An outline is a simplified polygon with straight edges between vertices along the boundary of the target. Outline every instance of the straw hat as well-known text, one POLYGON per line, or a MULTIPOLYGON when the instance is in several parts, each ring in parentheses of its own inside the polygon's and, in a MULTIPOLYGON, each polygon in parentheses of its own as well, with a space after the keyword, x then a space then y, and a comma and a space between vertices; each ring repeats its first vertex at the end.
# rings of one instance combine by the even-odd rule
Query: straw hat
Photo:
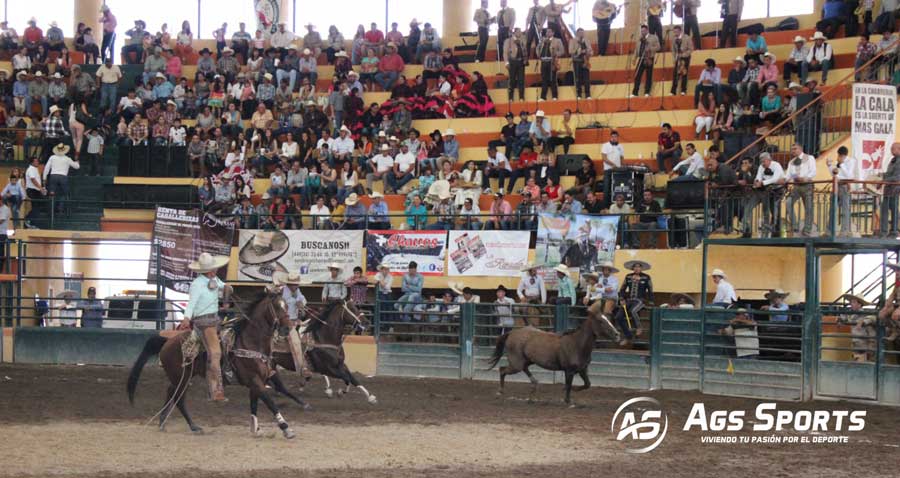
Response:
POLYGON ((556 272, 561 273, 567 276, 571 275, 570 274, 569 267, 564 264, 558 264, 554 269, 556 272))
POLYGON ((68 153, 70 148, 66 145, 62 143, 59 143, 58 145, 53 148, 53 151, 54 155, 64 155, 68 153))
POLYGON ((49 114, 52 115, 57 112, 60 111, 59 107, 56 105, 52 105, 49 109, 49 114))
POLYGON ((790 82, 788 86, 788 89, 794 90, 797 89, 801 89, 802 87, 801 85, 795 82, 790 82))
POLYGON ((806 39, 802 36, 798 35, 797 37, 796 35, 793 41, 795 43, 805 43, 806 41, 806 39))
POLYGON ((289 247, 289 240, 285 233, 281 231, 259 231, 242 247, 239 253, 240 262, 244 264, 262 264, 271 262, 276 260, 283 256, 287 251, 289 247))
POLYGON ((166 78, 166 76, 159 72, 157 74, 156 72, 155 78, 167 79, 166 78))
POLYGON ((542 110, 537 110, 534 115, 536 116, 534 117, 543 117, 545 116, 545 112, 542 110))
POLYGON ((338 51, 335 55, 335 57, 339 57, 344 58, 348 57, 347 53, 342 50, 343 51, 338 51))
POLYGON ((273 79, 273 75, 270 73, 266 73, 263 75, 264 79, 271 81, 273 79))
POLYGON ((39 78, 44 76, 42 71, 38 70, 40 71, 35 72, 34 75, 37 78, 39 78))
POLYGON ((384 198, 384 196, 381 192, 377 191, 374 191, 368 196, 373 199, 380 198, 384 198))
POLYGON ((721 269, 715 268, 709 275, 714 277, 717 276, 724 278, 727 278, 727 275, 721 269))
POLYGON ((351 193, 345 200, 345 204, 349 206, 351 206, 355 205, 359 202, 359 198, 357 194, 358 193, 351 193))
POLYGON ((62 79, 62 75, 58 72, 55 72, 52 76, 53 79, 62 79))
POLYGON ((168 105, 176 106, 177 108, 177 103, 170 99, 165 103, 168 105))
POLYGON ((293 272, 289 273, 280 271, 273 274, 272 280, 275 285, 310 285, 313 283, 309 280, 303 279, 299 273, 293 272))
POLYGON ((746 64, 746 61, 743 56, 737 56, 733 61, 738 62, 742 62, 740 63, 746 64))
POLYGON ((521 272, 528 272, 532 270, 537 269, 541 266, 538 265, 533 263, 529 264, 527 264, 521 268, 520 269, 521 272))
POLYGON ((771 52, 767 52, 762 56, 765 57, 769 57, 771 58, 773 62, 777 61, 777 58, 775 54, 771 52))
POLYGON ((390 265, 385 262, 381 262, 377 267, 378 270, 385 269, 391 270, 390 269, 390 265))
POLYGON ((340 129, 341 132, 344 132, 351 133, 351 131, 346 125, 342 125, 340 129))
POLYGON ((769 290, 764 296, 767 300, 771 300, 773 298, 777 297, 786 298, 790 294, 785 292, 781 289, 772 289, 774 290, 769 290))
POLYGON ((20 80, 24 77, 27 76, 27 72, 25 71, 20 71, 16 73, 16 78, 20 80))
POLYGON ((189 264, 189 269, 199 273, 204 273, 217 270, 225 265, 229 262, 229 257, 225 256, 214 256, 205 252, 199 255, 197 260, 189 264))
POLYGON ((391 148, 386 144, 385 144, 381 146, 380 150, 383 151, 387 151, 391 148))
POLYGON ((813 41, 818 40, 827 40, 827 39, 823 33, 819 31, 816 31, 812 37, 809 39, 813 41))
POLYGON ((75 291, 69 290, 64 290, 56 295, 56 298, 64 299, 66 298, 70 298, 68 299, 74 298, 78 295, 75 291))
POLYGON ((226 47, 222 49, 223 54, 233 54, 234 52, 234 50, 229 47, 226 47))
POLYGON ((632 260, 624 263, 624 268, 628 270, 632 270, 635 265, 641 265, 643 271, 651 270, 651 265, 645 261, 637 260, 632 260))
POLYGON ((305 55, 309 55, 311 54, 311 50, 307 48, 304 48, 302 52, 305 55))
POLYGON ((590 272, 592 273, 585 273, 581 274, 581 277, 585 279, 594 279, 595 281, 599 279, 599 275, 596 273, 590 272))
POLYGON ((841 296, 839 299, 843 299, 849 302, 853 300, 855 300, 859 302, 864 306, 870 305, 872 304, 861 297, 857 295, 851 294, 848 293, 841 296))
POLYGON ((466 286, 460 282, 449 282, 448 285, 449 289, 454 293, 458 295, 462 295, 463 294, 463 290, 466 286))
POLYGON ((609 268, 613 273, 617 273, 620 272, 618 268, 617 269, 611 261, 604 261, 598 264, 601 269, 604 268, 609 268))
POLYGON ((443 134, 443 136, 455 136, 455 131, 451 128, 447 128, 443 134))
POLYGON ((335 269, 342 270, 343 268, 343 266, 335 262, 331 262, 327 267, 329 269, 335 269))

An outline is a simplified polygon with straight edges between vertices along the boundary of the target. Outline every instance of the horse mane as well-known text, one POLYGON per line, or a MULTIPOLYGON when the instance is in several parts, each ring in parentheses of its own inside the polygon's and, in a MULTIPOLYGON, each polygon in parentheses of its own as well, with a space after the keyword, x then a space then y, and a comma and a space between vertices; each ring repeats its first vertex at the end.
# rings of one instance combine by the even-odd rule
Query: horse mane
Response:
POLYGON ((323 325, 329 321, 331 313, 332 313, 338 304, 337 302, 325 303, 319 314, 319 320, 313 319, 309 321, 309 324, 306 329, 306 332, 315 334, 321 329, 323 325))
POLYGON ((271 297, 271 293, 263 289, 263 290, 253 295, 250 300, 244 301, 234 302, 232 306, 236 307, 245 319, 246 320, 239 320, 235 323, 234 328, 235 334, 238 335, 249 320, 253 318, 253 311, 265 300, 271 297), (246 308, 241 306, 246 304, 246 308))

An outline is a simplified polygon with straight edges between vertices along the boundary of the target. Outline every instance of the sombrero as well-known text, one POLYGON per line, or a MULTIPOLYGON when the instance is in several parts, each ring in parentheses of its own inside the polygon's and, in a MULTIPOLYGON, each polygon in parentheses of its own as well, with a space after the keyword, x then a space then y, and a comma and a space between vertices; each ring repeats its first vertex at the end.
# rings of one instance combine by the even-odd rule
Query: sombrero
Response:
POLYGON ((345 200, 345 204, 349 206, 353 206, 359 202, 359 199, 357 193, 351 193, 345 200))
POLYGON ((642 265, 642 270, 646 271, 651 269, 651 265, 645 261, 637 260, 632 260, 624 263, 624 268, 628 270, 633 269, 634 265, 642 265))
POLYGON ((335 262, 331 262, 333 263, 328 264, 327 268, 330 269, 335 269, 342 270, 343 268, 343 266, 335 262))
POLYGON ((204 273, 217 270, 229 262, 229 256, 214 256, 205 252, 199 255, 197 260, 189 264, 188 268, 193 271, 200 273, 204 273))
POLYGON ((384 198, 384 196, 381 192, 377 191, 373 191, 369 196, 373 199, 380 198, 384 198))
POLYGON ((266 281, 272 281, 275 274, 280 273, 287 273, 287 269, 282 265, 276 261, 267 263, 243 266, 240 271, 243 275, 255 280, 266 281))
POLYGON ((554 268, 555 271, 563 274, 567 276, 570 275, 569 267, 564 264, 560 264, 555 267, 554 268))
POLYGON ((853 300, 855 300, 859 302, 864 306, 870 305, 872 304, 861 297, 857 295, 851 294, 848 293, 841 296, 839 299, 843 299, 849 302, 853 300))
POLYGON ((313 283, 307 279, 303 279, 299 273, 290 273, 278 271, 272 275, 272 280, 275 285, 310 285, 313 283))
POLYGON ((727 275, 721 269, 715 268, 710 274, 711 277, 719 276, 723 278, 727 278, 727 275))
POLYGON ((242 248, 239 254, 239 259, 242 264, 262 264, 274 261, 283 256, 287 251, 289 247, 289 241, 287 235, 280 231, 260 231, 255 234, 242 248))
POLYGON ((528 272, 535 269, 538 269, 540 266, 536 264, 527 264, 521 268, 520 269, 521 272, 528 272))
POLYGON ((581 277, 586 279, 591 278, 595 279, 595 280, 599 279, 599 275, 596 273, 590 272, 592 273, 585 273, 581 274, 581 277))
POLYGON ((601 269, 604 268, 609 268, 614 273, 618 273, 619 269, 615 267, 613 263, 610 261, 604 261, 598 264, 601 269))
POLYGON ((59 144, 53 148, 53 153, 56 155, 63 155, 67 154, 69 150, 68 146, 62 143, 59 144))
POLYGON ((692 305, 696 305, 694 299, 686 294, 680 293, 676 293, 671 295, 670 302, 676 304, 683 301, 692 305))
POLYGON ((763 296, 767 299, 771 299, 772 297, 779 296, 783 298, 786 298, 790 294, 785 292, 781 289, 772 289, 774 290, 770 290, 763 296))
POLYGON ((463 293, 463 289, 465 288, 464 284, 463 284, 459 282, 450 282, 449 281, 448 286, 451 291, 457 295, 462 295, 463 293))
POLYGON ((65 290, 57 294, 56 298, 64 299, 65 298, 74 298, 78 295, 75 291, 69 290, 65 290))

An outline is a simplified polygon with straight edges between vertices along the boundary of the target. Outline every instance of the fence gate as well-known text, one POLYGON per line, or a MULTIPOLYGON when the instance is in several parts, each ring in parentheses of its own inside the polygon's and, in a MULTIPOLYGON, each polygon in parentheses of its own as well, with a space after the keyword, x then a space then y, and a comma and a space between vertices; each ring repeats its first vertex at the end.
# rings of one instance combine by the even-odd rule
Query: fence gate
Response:
POLYGON ((460 339, 462 331, 461 321, 451 320, 452 314, 446 311, 427 311, 432 305, 423 303, 384 301, 378 303, 376 308, 377 372, 380 375, 411 377, 464 378, 460 339))

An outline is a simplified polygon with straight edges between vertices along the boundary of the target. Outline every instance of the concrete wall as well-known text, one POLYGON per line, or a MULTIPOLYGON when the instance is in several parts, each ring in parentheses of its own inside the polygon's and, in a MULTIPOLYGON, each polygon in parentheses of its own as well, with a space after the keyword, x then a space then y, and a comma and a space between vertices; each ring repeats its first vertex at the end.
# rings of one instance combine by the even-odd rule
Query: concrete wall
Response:
POLYGON ((14 361, 21 363, 121 365, 131 365, 140 353, 147 339, 158 334, 155 331, 97 329, 80 329, 23 327, 14 330, 14 361))

